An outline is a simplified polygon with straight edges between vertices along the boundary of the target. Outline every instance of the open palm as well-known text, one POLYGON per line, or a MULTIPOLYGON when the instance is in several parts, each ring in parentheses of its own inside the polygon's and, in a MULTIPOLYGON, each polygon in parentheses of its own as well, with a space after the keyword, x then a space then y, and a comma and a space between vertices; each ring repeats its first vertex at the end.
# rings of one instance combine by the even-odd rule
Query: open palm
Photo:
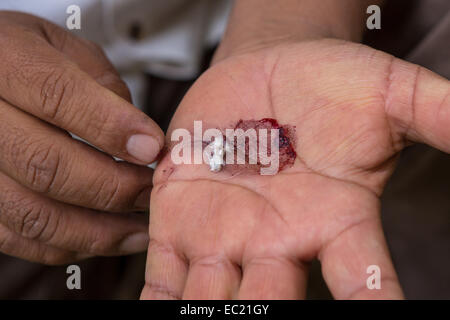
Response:
POLYGON ((231 175, 225 171, 213 174, 206 165, 174 165, 168 154, 157 167, 151 199, 150 236, 145 286, 141 298, 260 299, 299 299, 305 297, 308 263, 316 257, 320 259, 325 280, 335 298, 402 298, 402 292, 390 258, 381 227, 379 211, 379 197, 394 168, 396 156, 410 141, 421 141, 450 152, 450 103, 448 98, 449 82, 424 69, 364 46, 336 40, 321 40, 286 44, 229 58, 210 68, 189 91, 173 118, 168 135, 176 128, 191 128, 194 120, 201 120, 210 127, 224 128, 240 120, 274 118, 280 123, 295 126, 297 158, 293 166, 270 177, 247 173, 231 175), (377 265, 381 272, 381 290, 371 290, 366 286, 367 267, 377 265))

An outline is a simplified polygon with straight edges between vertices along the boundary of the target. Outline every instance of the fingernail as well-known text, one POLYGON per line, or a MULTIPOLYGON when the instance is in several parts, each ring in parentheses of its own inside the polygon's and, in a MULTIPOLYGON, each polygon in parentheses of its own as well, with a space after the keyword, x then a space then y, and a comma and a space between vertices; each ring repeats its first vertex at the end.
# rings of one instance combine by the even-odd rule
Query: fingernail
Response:
POLYGON ((134 207, 137 209, 148 209, 150 204, 150 196, 152 188, 153 187, 147 187, 138 195, 135 201, 134 207))
POLYGON ((137 134, 130 137, 127 143, 127 151, 130 155, 139 160, 145 163, 149 164, 155 160, 160 150, 160 145, 157 140, 153 137, 148 135, 141 134, 137 134))
POLYGON ((149 239, 148 233, 137 233, 131 235, 127 237, 120 243, 119 248, 120 252, 127 254, 130 253, 135 253, 139 252, 144 251, 146 250, 148 245, 149 239))

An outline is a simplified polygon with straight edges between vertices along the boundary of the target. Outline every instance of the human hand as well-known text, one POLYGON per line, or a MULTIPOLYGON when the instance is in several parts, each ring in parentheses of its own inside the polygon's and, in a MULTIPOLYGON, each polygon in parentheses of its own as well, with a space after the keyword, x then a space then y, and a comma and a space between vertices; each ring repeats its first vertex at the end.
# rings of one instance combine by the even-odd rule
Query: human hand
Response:
POLYGON ((124 212, 147 210, 153 171, 141 165, 151 163, 156 157, 163 143, 163 133, 155 123, 131 104, 128 89, 101 50, 92 43, 81 39, 46 21, 29 15, 13 12, 0 12, 0 124, 0 251, 17 257, 49 264, 59 264, 93 255, 115 255, 132 253, 144 250, 148 240, 145 216, 124 212), (68 130, 105 152, 104 153, 70 137, 68 130), (110 156, 115 156, 132 163, 117 162, 110 156))
POLYGON ((172 121, 167 135, 177 128, 191 128, 194 120, 201 120, 210 127, 223 128, 242 119, 276 118, 279 123, 296 126, 296 144, 297 158, 293 166, 269 177, 244 172, 234 176, 224 170, 219 173, 211 173, 207 165, 173 165, 169 152, 156 169, 151 200, 150 236, 145 285, 140 298, 149 299, 185 298, 190 299, 297 299, 305 297, 308 263, 314 258, 321 260, 323 276, 333 296, 338 299, 385 298, 403 298, 402 292, 390 258, 381 227, 379 211, 379 197, 387 180, 393 171, 396 157, 403 148, 412 142, 426 143, 450 153, 450 119, 449 82, 427 70, 365 46, 344 41, 326 39, 322 40, 284 43, 227 57, 209 69, 194 85, 183 100, 172 121), (366 285, 367 269, 372 264, 381 268, 381 290, 369 290, 366 285))

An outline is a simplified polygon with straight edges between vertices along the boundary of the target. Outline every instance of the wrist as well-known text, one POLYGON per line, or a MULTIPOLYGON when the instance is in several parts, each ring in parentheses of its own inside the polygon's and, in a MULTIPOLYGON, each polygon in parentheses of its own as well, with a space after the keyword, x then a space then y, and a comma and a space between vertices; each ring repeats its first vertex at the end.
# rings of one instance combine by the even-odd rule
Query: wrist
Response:
POLYGON ((219 45, 214 55, 213 64, 228 57, 244 53, 275 46, 287 42, 295 42, 328 38, 339 38, 328 28, 322 25, 318 26, 311 24, 308 22, 304 22, 301 27, 297 24, 298 27, 295 32, 284 32, 280 30, 273 30, 267 29, 260 33, 253 32, 231 33, 226 33, 219 45))
MULTIPOLYGON (((366 10, 369 0, 323 0, 319 1, 313 0, 283 0, 282 5, 278 1, 268 0, 236 0, 230 17, 226 32, 214 57, 213 63, 237 54, 252 51, 286 42, 311 40, 325 38, 333 38, 351 41, 360 41, 364 32, 366 10)), ((371 0, 371 2, 380 4, 382 0, 371 0)))

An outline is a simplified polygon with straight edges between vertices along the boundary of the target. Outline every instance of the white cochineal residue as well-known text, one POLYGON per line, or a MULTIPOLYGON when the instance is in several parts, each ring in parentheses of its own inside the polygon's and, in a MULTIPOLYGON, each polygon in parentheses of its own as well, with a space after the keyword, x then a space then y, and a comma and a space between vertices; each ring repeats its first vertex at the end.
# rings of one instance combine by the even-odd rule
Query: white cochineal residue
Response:
POLYGON ((215 139, 215 140, 211 142, 208 146, 211 151, 210 153, 207 153, 208 157, 208 162, 210 167, 210 171, 215 172, 220 172, 225 164, 225 160, 224 160, 226 152, 231 152, 232 148, 225 141, 225 146, 224 143, 219 139, 215 139))

